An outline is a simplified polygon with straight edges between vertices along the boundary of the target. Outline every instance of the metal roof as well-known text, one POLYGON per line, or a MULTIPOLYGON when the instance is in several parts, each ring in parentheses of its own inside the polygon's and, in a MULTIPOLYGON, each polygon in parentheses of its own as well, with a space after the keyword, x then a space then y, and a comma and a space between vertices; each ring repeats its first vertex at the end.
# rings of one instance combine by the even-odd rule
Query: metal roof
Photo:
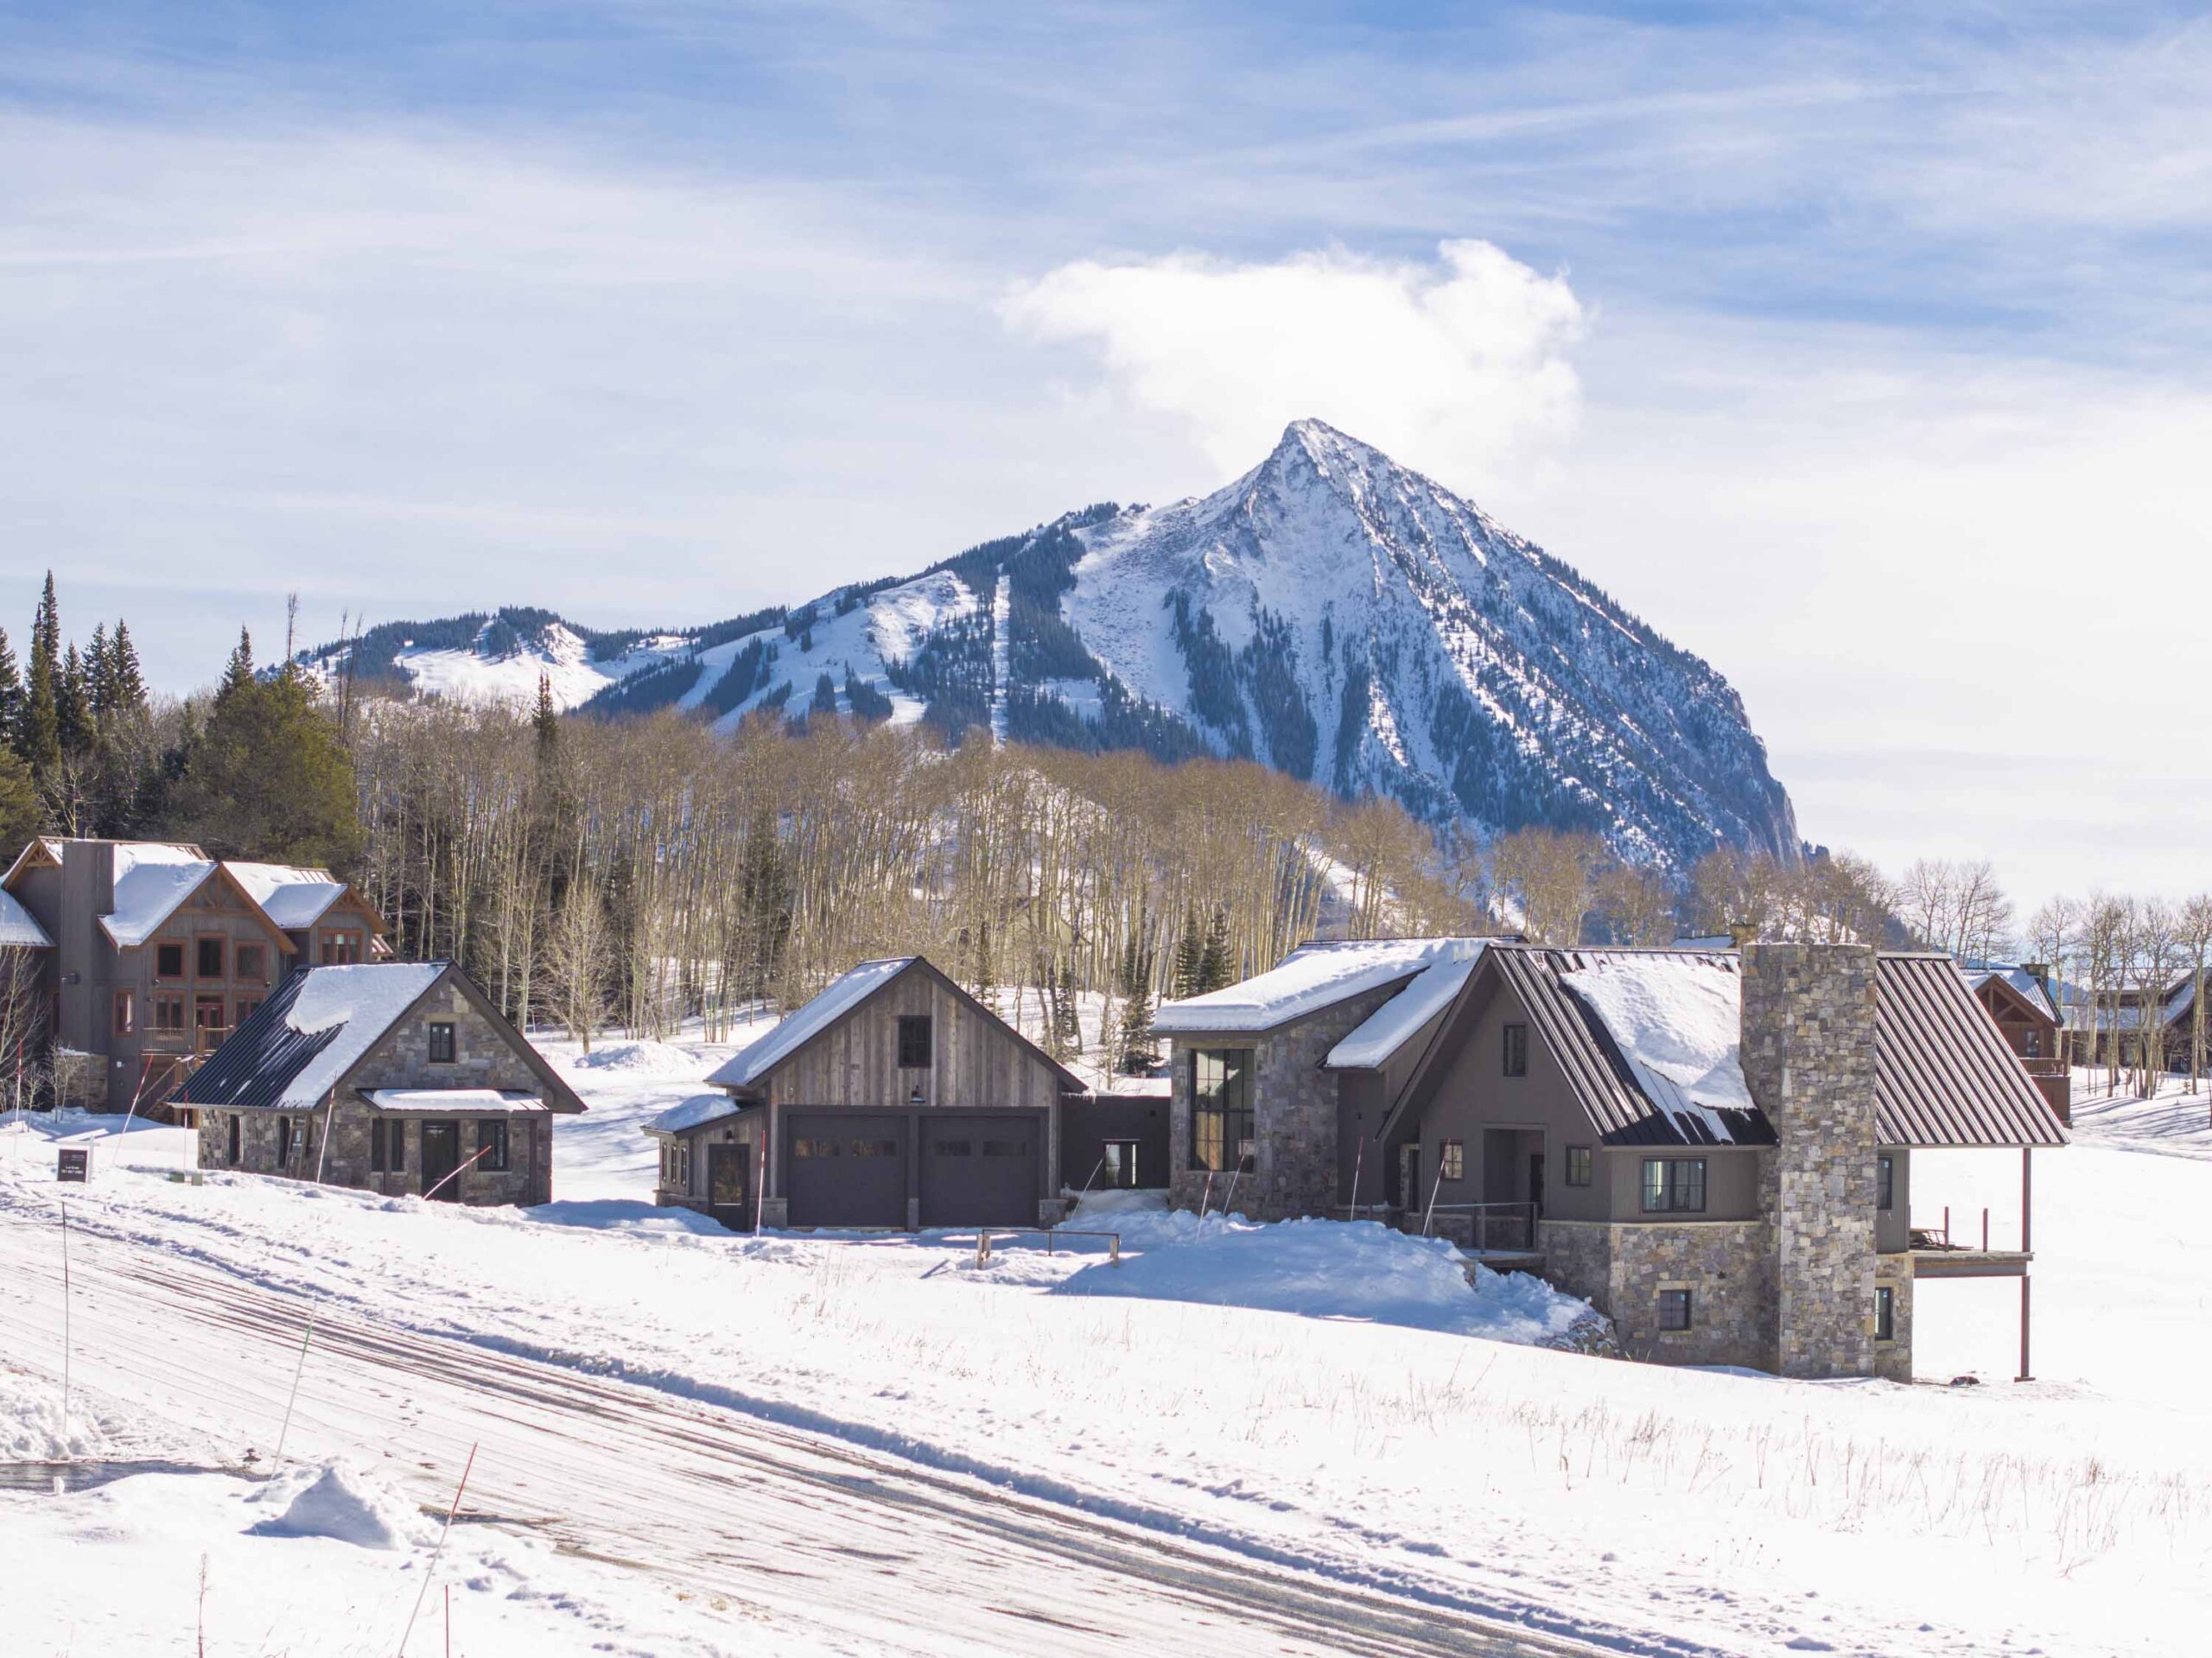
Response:
POLYGON ((2015 1147, 2064 1145, 2066 1136, 2052 1110, 1948 956, 1884 955, 1877 975, 1877 1129, 1881 1144, 1907 1147, 2015 1147))
POLYGON ((290 974, 188 1080, 175 1097, 181 1103, 205 1106, 268 1106, 281 1102, 293 1079, 346 1031, 343 1023, 307 1032, 295 1028, 287 1017, 308 976, 308 969, 290 974))

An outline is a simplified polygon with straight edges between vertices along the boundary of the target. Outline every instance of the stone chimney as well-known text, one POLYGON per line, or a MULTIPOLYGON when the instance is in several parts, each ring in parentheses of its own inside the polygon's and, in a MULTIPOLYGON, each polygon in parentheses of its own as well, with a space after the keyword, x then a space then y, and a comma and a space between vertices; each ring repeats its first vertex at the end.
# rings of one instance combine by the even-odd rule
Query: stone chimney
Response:
POLYGON ((1876 950, 1866 945, 1751 944, 1742 950, 1741 1059, 1748 1086, 1778 1137, 1762 1186, 1775 1241, 1776 1363, 1779 1374, 1802 1378, 1872 1375, 1876 1240, 1876 950))

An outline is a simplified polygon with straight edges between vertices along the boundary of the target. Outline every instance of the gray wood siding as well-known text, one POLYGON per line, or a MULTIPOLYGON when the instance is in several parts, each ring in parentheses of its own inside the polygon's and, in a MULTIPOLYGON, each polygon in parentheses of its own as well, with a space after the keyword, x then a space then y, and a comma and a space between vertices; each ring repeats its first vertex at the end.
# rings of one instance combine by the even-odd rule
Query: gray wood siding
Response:
POLYGON ((924 1107, 952 1109, 1003 1108, 1048 1109, 1058 1101, 1061 1085, 1058 1074, 995 1018, 979 1013, 925 969, 911 969, 785 1060, 761 1080, 765 1095, 779 1107, 816 1105, 909 1109, 917 1082, 925 1088, 924 1107), (898 1018, 911 1014, 928 1015, 932 1020, 932 1064, 927 1072, 901 1069, 896 1064, 898 1018))

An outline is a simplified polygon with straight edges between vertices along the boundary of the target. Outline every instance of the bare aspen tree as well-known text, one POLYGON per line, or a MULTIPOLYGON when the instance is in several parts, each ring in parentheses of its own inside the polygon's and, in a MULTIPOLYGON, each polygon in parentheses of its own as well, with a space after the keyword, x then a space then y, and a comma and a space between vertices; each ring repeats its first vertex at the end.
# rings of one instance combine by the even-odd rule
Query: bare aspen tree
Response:
POLYGON ((2205 1006, 2208 970, 2212 970, 2212 893, 2194 895, 2181 905, 2177 915, 2179 932, 2189 969, 2190 1023, 2189 1045, 2190 1089, 2194 1094, 2202 1085, 2206 1074, 2208 1026, 2205 1006))

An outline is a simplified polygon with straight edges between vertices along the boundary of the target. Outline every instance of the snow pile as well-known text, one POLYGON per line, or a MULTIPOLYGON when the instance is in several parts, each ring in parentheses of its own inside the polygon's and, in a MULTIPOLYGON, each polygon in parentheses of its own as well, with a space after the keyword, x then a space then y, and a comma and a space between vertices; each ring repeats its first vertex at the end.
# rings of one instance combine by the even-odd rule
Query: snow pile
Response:
POLYGON ((643 1079, 655 1077, 696 1077, 702 1072, 702 1060, 680 1046, 645 1039, 609 1043, 590 1051, 569 1057, 562 1062, 564 1069, 603 1074, 611 1073, 643 1079))
POLYGON ((683 1206, 661 1206, 630 1199, 600 1198, 557 1200, 522 1211, 529 1221, 536 1223, 649 1236, 728 1236, 728 1232, 720 1223, 683 1206))
POLYGON ((0 1462, 37 1462, 96 1459, 107 1453, 109 1439, 105 1426, 80 1395, 73 1401, 65 1431, 59 1386, 54 1382, 0 1369, 0 1462))
POLYGON ((428 1528, 419 1513, 396 1490, 368 1472, 340 1459, 279 1477, 256 1494, 252 1501, 263 1507, 283 1506, 281 1511, 247 1528, 249 1535, 327 1539, 368 1549, 397 1550, 427 1540, 428 1528))
POLYGON ((1095 1263, 1064 1280, 1057 1293, 1166 1299, 1385 1324, 1530 1345, 1564 1334, 1590 1307, 1524 1274, 1498 1274, 1478 1267, 1473 1286, 1459 1251, 1443 1240, 1415 1238, 1371 1222, 1350 1223, 1310 1219, 1264 1225, 1177 1215, 1185 1236, 1125 1258, 1120 1267, 1095 1263))
POLYGON ((1446 937, 1313 943, 1301 946, 1273 969, 1212 993, 1162 1004, 1153 1025, 1158 1032, 1262 1031, 1308 1015, 1347 999, 1409 978, 1439 960, 1471 959, 1484 946, 1484 939, 1446 937))
POLYGON ((1561 981, 1603 1023, 1630 1065, 1637 1084, 1656 1108, 1700 1138, 1726 1144, 1737 1138, 1737 1128, 1720 1113, 1750 1114, 1756 1109, 1740 1064, 1740 979, 1732 961, 1723 957, 1618 954, 1560 975, 1561 981))

